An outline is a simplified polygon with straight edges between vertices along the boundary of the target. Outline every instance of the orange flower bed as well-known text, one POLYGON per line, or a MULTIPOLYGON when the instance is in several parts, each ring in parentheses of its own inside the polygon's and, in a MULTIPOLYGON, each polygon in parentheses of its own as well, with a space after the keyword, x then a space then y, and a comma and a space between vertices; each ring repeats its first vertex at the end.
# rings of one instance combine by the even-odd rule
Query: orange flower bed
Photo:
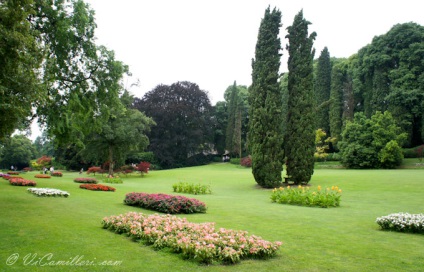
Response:
POLYGON ((37 174, 36 173, 35 178, 51 178, 51 176, 50 175, 42 174, 37 174))
POLYGON ((113 193, 116 189, 112 187, 104 185, 98 184, 81 184, 80 187, 82 189, 84 189, 96 191, 113 191, 113 193))

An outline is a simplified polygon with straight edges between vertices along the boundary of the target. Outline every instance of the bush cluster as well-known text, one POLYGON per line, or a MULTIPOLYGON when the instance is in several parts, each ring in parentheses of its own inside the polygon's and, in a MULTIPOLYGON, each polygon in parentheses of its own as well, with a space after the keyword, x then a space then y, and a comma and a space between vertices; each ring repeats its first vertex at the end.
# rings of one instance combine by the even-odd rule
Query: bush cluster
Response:
POLYGON ((419 233, 424 234, 424 214, 418 214, 400 213, 388 214, 390 215, 380 217, 376 219, 376 223, 380 226, 382 230, 390 230, 402 232, 419 233))
POLYGON ((58 177, 62 177, 63 175, 63 173, 62 172, 54 171, 55 172, 51 173, 51 176, 58 177))
POLYGON ((207 185, 198 183, 198 184, 184 182, 180 182, 172 185, 173 189, 174 192, 178 193, 182 193, 195 194, 195 195, 200 194, 211 194, 212 192, 210 185, 207 185))
POLYGON ((98 184, 81 184, 79 187, 82 189, 84 189, 96 191, 113 191, 113 193, 116 189, 112 187, 104 185, 98 184))
POLYGON ((242 158, 240 161, 240 165, 246 167, 250 168, 251 166, 252 168, 252 161, 251 156, 249 156, 242 158))
POLYGON ((80 183, 84 183, 97 184, 98 182, 98 180, 94 178, 76 178, 75 177, 74 182, 80 183))
POLYGON ((183 196, 176 196, 164 194, 157 194, 139 193, 133 192, 125 195, 124 203, 131 206, 137 206, 143 208, 160 212, 172 214, 183 213, 187 214, 196 213, 205 213, 207 209, 205 203, 193 198, 187 198, 183 196))
POLYGON ((341 191, 337 186, 333 186, 322 191, 321 185, 317 187, 317 191, 310 190, 308 186, 299 186, 295 187, 287 186, 286 188, 282 187, 273 189, 271 196, 271 201, 282 204, 287 204, 305 206, 316 206, 325 208, 332 207, 336 207, 340 205, 341 191))
POLYGON ((215 262, 230 264, 238 263, 243 259, 253 258, 258 259, 266 259, 275 256, 282 243, 280 242, 272 242, 264 240, 260 237, 253 235, 249 236, 246 231, 228 230, 221 227, 217 232, 213 223, 192 223, 178 217, 169 215, 145 215, 141 213, 131 212, 123 215, 113 216, 103 218, 102 223, 102 227, 118 233, 124 233, 129 235, 135 240, 140 240, 151 245, 156 249, 169 248, 174 252, 182 254, 184 258, 196 260, 200 262, 209 264, 215 262))
POLYGON ((103 180, 103 181, 107 183, 113 183, 117 184, 119 183, 123 183, 123 180, 121 178, 117 177, 109 177, 103 180))
POLYGON ((36 186, 36 181, 26 180, 22 178, 12 178, 8 180, 11 185, 18 186, 36 186))
POLYGON ((46 174, 37 174, 36 173, 35 178, 51 178, 51 176, 46 174))

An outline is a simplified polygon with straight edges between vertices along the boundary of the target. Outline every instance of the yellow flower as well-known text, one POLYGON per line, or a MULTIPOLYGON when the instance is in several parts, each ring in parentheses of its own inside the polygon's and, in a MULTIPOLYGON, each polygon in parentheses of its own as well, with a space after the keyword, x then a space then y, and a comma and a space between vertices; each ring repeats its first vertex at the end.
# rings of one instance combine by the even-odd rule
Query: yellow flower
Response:
POLYGON ((298 185, 298 188, 301 189, 303 187, 300 185, 298 185))
POLYGON ((318 191, 321 191, 321 186, 318 186, 318 191))
POLYGON ((332 185, 331 190, 335 190, 335 186, 333 186, 332 185))
POLYGON ((342 193, 342 190, 340 189, 339 188, 338 193, 342 193))
POLYGON ((290 189, 290 186, 287 186, 287 189, 290 189))
POLYGON ((284 191, 284 188, 282 187, 279 188, 280 191, 284 191))

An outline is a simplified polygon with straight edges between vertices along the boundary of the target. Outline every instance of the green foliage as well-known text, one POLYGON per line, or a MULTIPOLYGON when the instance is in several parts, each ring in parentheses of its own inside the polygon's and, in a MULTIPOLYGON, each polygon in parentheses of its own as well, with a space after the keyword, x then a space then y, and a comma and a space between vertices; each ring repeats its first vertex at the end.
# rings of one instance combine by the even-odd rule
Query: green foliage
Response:
POLYGON ((199 183, 197 184, 185 182, 179 182, 172 185, 173 191, 173 192, 180 193, 185 193, 197 195, 198 194, 211 194, 212 192, 211 187, 212 186, 199 183))
POLYGON ((397 126, 395 121, 391 114, 387 111, 383 113, 377 111, 370 119, 366 118, 364 113, 356 113, 353 121, 347 123, 342 135, 343 140, 340 144, 340 151, 342 158, 342 163, 349 168, 392 168, 401 164, 403 156, 400 146, 401 146, 406 137, 406 133, 401 133, 401 129, 397 126))
POLYGON ((303 11, 300 11, 295 17, 292 25, 287 28, 289 34, 286 36, 289 40, 289 44, 287 48, 289 52, 288 69, 289 69, 288 82, 288 112, 287 125, 284 145, 287 161, 287 175, 297 184, 309 182, 313 174, 315 145, 315 108, 313 90, 313 59, 315 51, 313 48, 313 42, 316 36, 315 31, 308 36, 308 26, 310 23, 303 18, 303 11))
POLYGON ((378 217, 375 222, 380 226, 382 230, 391 230, 400 232, 415 233, 420 233, 424 234, 424 214, 420 214, 398 213, 393 213, 395 214, 390 214, 386 216, 378 217))
POLYGON ((1 164, 3 168, 8 169, 12 165, 17 169, 21 169, 25 167, 29 166, 30 162, 34 157, 35 151, 32 144, 31 140, 26 137, 22 135, 15 135, 8 139, 5 143, 2 149, 2 155, 0 159, 1 164))
POLYGON ((283 149, 282 124, 283 120, 282 111, 282 97, 278 81, 279 75, 281 43, 278 36, 281 25, 281 12, 275 8, 271 11, 268 6, 260 25, 254 60, 252 60, 252 84, 249 90, 249 102, 250 106, 249 119, 249 147, 252 158, 252 172, 256 182, 262 187, 273 188, 282 182, 281 174, 283 167, 284 154, 283 149))
POLYGON ((329 151, 329 143, 333 143, 337 140, 334 138, 329 137, 325 139, 323 138, 327 136, 327 135, 325 131, 321 129, 317 129, 316 132, 315 142, 316 146, 316 150, 314 154, 315 159, 323 160, 324 159, 325 160, 329 154, 325 152, 329 151))
POLYGON ((315 79, 314 90, 317 107, 316 118, 316 128, 324 130, 326 133, 330 133, 329 110, 329 104, 331 88, 331 73, 332 67, 330 59, 330 54, 327 47, 324 47, 318 59, 316 74, 315 79))
POLYGON ((282 187, 273 189, 271 196, 271 201, 277 203, 282 204, 286 204, 304 206, 308 206, 312 207, 315 206, 324 208, 335 207, 340 206, 341 193, 342 191, 336 186, 332 186, 331 189, 329 187, 324 190, 323 191, 321 186, 318 186, 316 191, 310 189, 310 187, 303 187, 299 185, 298 187, 293 187, 287 186, 287 188, 282 187))
POLYGON ((156 124, 148 135, 150 141, 149 150, 153 152, 159 163, 164 168, 182 167, 188 164, 188 158, 192 156, 209 150, 213 141, 213 129, 214 125, 212 117, 212 108, 210 101, 206 92, 200 89, 198 85, 194 83, 185 81, 174 83, 171 85, 159 85, 144 95, 142 99, 135 102, 135 108, 143 112, 154 120, 156 124))
POLYGON ((38 85, 39 69, 42 59, 42 53, 40 49, 40 44, 37 43, 38 33, 31 28, 31 22, 27 19, 34 14, 34 3, 30 0, 6 0, 0 2, 0 35, 1 39, 0 44, 0 141, 8 137, 17 129, 23 129, 28 128, 34 114, 33 107, 43 100, 45 91, 38 85))
POLYGON ((118 184, 123 183, 123 180, 121 178, 117 177, 109 177, 102 180, 102 181, 106 183, 114 183, 118 184))

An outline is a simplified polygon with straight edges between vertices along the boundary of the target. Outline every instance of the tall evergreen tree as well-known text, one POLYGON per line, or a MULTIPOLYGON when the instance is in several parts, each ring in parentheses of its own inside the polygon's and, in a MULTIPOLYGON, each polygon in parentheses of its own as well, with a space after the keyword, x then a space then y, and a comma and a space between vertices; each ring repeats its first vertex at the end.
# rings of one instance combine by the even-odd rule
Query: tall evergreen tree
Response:
POLYGON ((283 166, 284 151, 282 147, 283 143, 282 130, 282 97, 279 86, 278 80, 279 76, 281 43, 278 37, 281 24, 281 12, 275 8, 271 11, 268 6, 260 25, 254 60, 252 60, 252 84, 249 91, 250 112, 249 119, 249 146, 252 158, 252 169, 253 175, 256 181, 260 186, 271 188, 277 186, 281 183, 281 174, 283 166))
POLYGON ((317 107, 316 122, 316 128, 320 128, 324 130, 328 134, 330 133, 329 110, 329 104, 331 85, 331 74, 332 66, 330 58, 330 54, 327 47, 324 47, 318 59, 316 75, 314 88, 315 92, 315 97, 318 108, 317 107))
POLYGON ((231 86, 230 97, 228 103, 228 121, 226 131, 226 150, 228 150, 232 155, 236 155, 237 153, 234 149, 234 143, 235 135, 241 135, 240 133, 236 133, 235 128, 236 117, 236 113, 238 102, 238 91, 237 86, 235 81, 232 87, 231 86))
POLYGON ((315 51, 313 48, 313 42, 316 36, 315 31, 308 36, 308 26, 310 23, 303 18, 303 9, 295 16, 293 24, 287 28, 289 34, 286 36, 289 40, 289 44, 287 48, 289 52, 288 67, 289 72, 288 83, 289 94, 287 124, 287 130, 285 144, 285 149, 287 160, 287 173, 293 180, 296 184, 309 182, 313 173, 315 144, 315 110, 313 88, 313 60, 315 51))

